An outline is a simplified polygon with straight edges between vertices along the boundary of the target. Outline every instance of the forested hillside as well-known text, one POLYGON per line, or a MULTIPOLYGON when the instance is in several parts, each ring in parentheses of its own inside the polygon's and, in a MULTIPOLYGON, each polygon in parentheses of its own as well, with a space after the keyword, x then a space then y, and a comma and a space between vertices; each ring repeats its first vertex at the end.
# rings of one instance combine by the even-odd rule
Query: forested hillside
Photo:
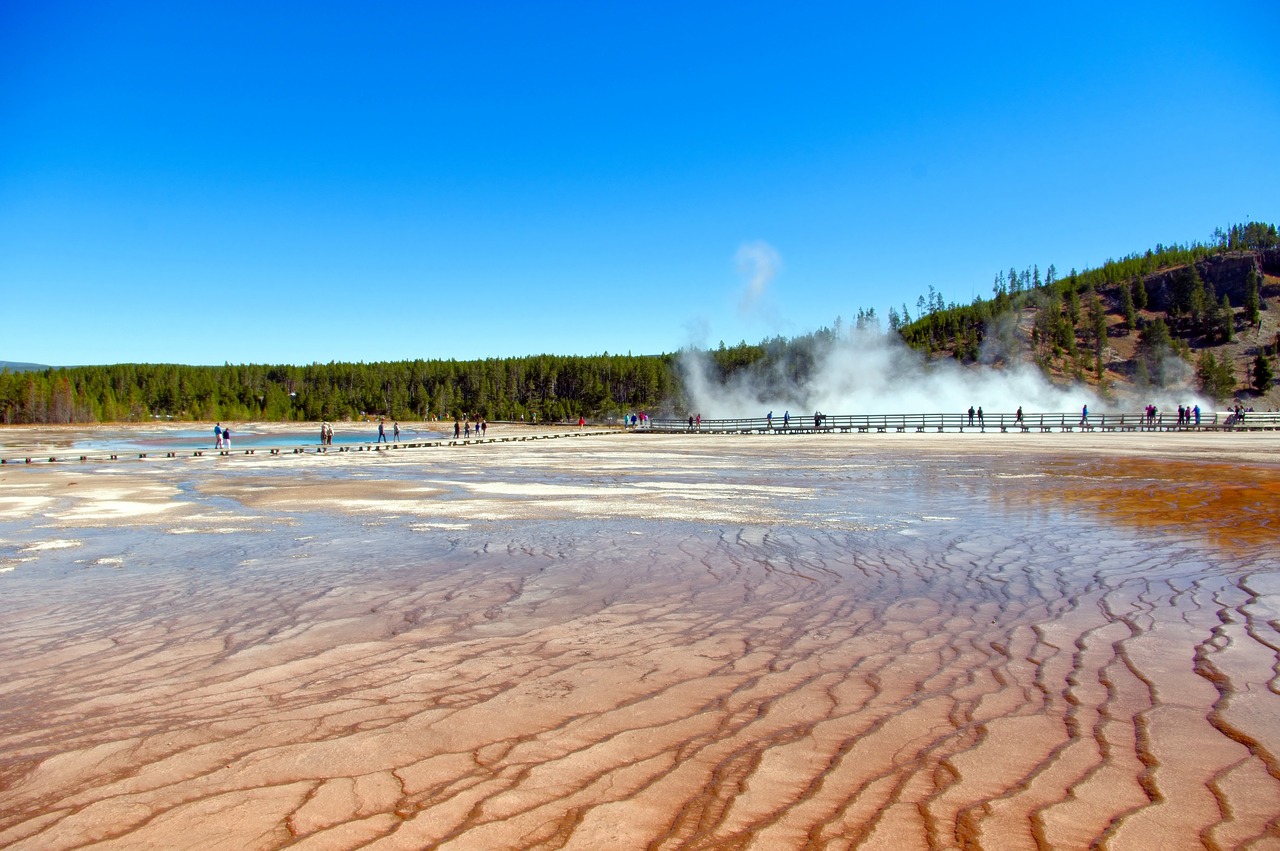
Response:
POLYGON ((1255 222, 1217 230, 1209 243, 1158 247, 1060 277, 1051 264, 1042 277, 1038 267, 996 274, 991 296, 966 305, 946 304, 935 291, 918 301, 915 319, 906 310, 890 312, 889 324, 908 344, 929 355, 998 366, 1011 361, 1034 361, 1052 380, 1088 383, 1105 395, 1127 385, 1136 389, 1181 385, 1189 374, 1195 387, 1220 402, 1235 397, 1257 399, 1267 407, 1276 407, 1275 359, 1280 346, 1280 242, 1275 225, 1255 222))
POLYGON ((558 420, 651 408, 672 395, 676 382, 672 356, 623 356, 606 354, 594 357, 539 356, 477 361, 419 361, 363 364, 336 363, 299 366, 224 365, 220 367, 128 364, 0 374, 0 420, 6 423, 140 421, 156 417, 198 420, 340 420, 378 413, 403 419, 450 418, 467 414, 496 419, 558 420))
MULTIPOLYGON (((1094 268, 1062 274, 1052 265, 997 273, 991 295, 966 305, 947 303, 936 289, 917 299, 914 314, 906 304, 888 311, 888 331, 928 356, 995 368, 1032 361, 1056 383, 1088 383, 1105 396, 1123 388, 1185 387, 1189 381, 1213 399, 1246 397, 1267 408, 1280 407, 1275 360, 1280 347, 1280 238, 1274 225, 1253 222, 1216 231, 1209 242, 1157 247, 1094 268)), ((560 420, 610 417, 633 411, 684 412, 686 393, 675 355, 604 355, 583 357, 545 355, 476 361, 201 366, 132 364, 0 372, 0 423, 141 421, 159 417, 190 420, 337 420, 377 414, 406 419, 451 418, 469 414, 495 419, 560 420)), ((779 384, 804 384, 823 355, 847 331, 838 319, 835 326, 797 337, 719 347, 706 353, 718 381, 747 377, 766 395, 779 384)), ((879 328, 875 312, 858 310, 854 325, 865 330, 879 328)))

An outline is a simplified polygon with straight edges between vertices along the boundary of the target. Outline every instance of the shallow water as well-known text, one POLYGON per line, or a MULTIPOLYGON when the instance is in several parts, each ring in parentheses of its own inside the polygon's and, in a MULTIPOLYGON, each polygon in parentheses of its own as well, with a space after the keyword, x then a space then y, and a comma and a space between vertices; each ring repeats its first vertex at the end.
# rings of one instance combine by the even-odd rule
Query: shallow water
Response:
MULTIPOLYGON (((179 451, 215 448, 212 426, 199 428, 160 424, 125 427, 59 426, 0 429, 0 455, 15 454, 29 450, 41 453, 106 453, 179 451)), ((319 424, 300 427, 278 424, 249 424, 231 423, 233 448, 314 446, 319 444, 319 424)), ((334 427, 333 445, 374 444, 378 439, 376 424, 336 423, 334 427)), ((402 424, 400 440, 404 442, 439 440, 446 437, 445 433, 419 424, 402 424)), ((387 441, 393 438, 392 427, 389 423, 386 430, 387 441)))
POLYGON ((901 442, 884 449, 841 438, 790 441, 617 437, 368 456, 195 459, 0 473, 0 730, 0 845, 24 848, 121 847, 1008 847, 1275 847, 1280 809, 1280 570, 1271 508, 1280 480, 1277 468, 1008 452, 901 442))

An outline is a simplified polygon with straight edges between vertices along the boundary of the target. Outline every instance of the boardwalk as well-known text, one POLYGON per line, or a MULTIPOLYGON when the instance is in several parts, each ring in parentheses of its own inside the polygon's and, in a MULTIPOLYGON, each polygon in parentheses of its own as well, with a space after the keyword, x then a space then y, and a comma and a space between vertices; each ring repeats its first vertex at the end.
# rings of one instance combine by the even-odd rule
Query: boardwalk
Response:
MULTIPOLYGON (((655 435, 696 434, 793 436, 832 433, 925 433, 942 434, 987 433, 1156 432, 1227 432, 1280 430, 1280 413, 1248 413, 1240 423, 1228 412, 1202 414, 1201 423, 1178 423, 1176 416, 1145 417, 1140 413, 1098 413, 1083 421, 1078 413, 1025 413, 1020 423, 1012 412, 970 417, 966 414, 878 414, 793 417, 785 424, 782 418, 704 419, 690 427, 688 419, 651 419, 648 426, 626 432, 655 435)), ((139 460, 172 458, 301 455, 323 455, 347 453, 376 453, 608 435, 620 433, 616 426, 477 438, 457 438, 323 446, 315 443, 223 449, 203 447, 199 448, 146 450, 20 450, 0 448, 0 465, 139 460)))
POLYGON ((783 418, 703 419, 691 427, 688 419, 653 419, 647 431, 651 433, 714 433, 787 435, 825 433, 870 433, 899 432, 962 433, 966 432, 1065 433, 1078 431, 1127 432, 1280 430, 1280 413, 1247 413, 1239 423, 1230 413, 1209 412, 1202 415, 1199 423, 1189 422, 1179 423, 1176 416, 1161 414, 1151 420, 1139 412, 1091 414, 1083 420, 1080 413, 1024 413, 1022 421, 1018 421, 1015 413, 986 413, 981 417, 964 413, 934 413, 794 416, 784 423, 783 418))

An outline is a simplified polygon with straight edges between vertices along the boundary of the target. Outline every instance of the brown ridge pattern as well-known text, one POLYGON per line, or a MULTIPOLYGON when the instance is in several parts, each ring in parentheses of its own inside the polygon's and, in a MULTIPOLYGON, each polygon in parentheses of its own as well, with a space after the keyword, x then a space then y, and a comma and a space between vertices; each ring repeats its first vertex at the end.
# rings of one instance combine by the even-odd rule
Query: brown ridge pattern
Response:
POLYGON ((677 438, 659 447, 621 439, 612 446, 525 449, 383 465, 142 468, 100 480, 89 474, 0 476, 0 497, 21 496, 0 527, 0 550, 15 568, 0 577, 0 846, 15 848, 830 848, 1280 848, 1280 539, 1268 509, 1280 483, 1276 467, 987 453, 861 453, 835 440, 789 447, 677 438), (173 507, 126 524, 91 511, 94 488, 119 505, 158 500, 173 507), (712 503, 698 486, 719 483, 712 503))

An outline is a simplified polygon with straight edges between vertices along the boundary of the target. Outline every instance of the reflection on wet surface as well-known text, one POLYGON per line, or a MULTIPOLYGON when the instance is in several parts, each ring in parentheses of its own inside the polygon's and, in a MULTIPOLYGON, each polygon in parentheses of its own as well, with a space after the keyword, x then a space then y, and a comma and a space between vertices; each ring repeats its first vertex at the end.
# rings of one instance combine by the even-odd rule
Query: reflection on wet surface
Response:
POLYGON ((129 847, 477 848, 874 847, 1275 847, 1280 806, 1280 566, 1271 511, 1280 477, 1276 467, 926 451, 851 451, 837 440, 791 444, 617 437, 585 447, 547 444, 390 459, 275 459, 216 465, 194 462, 0 474, 0 663, 0 845, 22 848, 129 847))

